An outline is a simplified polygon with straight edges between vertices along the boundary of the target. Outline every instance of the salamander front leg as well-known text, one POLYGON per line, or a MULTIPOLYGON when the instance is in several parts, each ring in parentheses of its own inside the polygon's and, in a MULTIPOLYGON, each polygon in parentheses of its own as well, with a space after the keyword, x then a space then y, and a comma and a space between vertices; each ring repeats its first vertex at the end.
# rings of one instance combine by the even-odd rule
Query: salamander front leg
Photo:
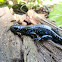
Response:
POLYGON ((43 40, 53 40, 53 37, 49 35, 44 35, 40 38, 43 40))
POLYGON ((41 37, 40 37, 34 32, 29 33, 32 34, 30 36, 35 40, 33 41, 37 40, 37 41, 41 40, 41 37))

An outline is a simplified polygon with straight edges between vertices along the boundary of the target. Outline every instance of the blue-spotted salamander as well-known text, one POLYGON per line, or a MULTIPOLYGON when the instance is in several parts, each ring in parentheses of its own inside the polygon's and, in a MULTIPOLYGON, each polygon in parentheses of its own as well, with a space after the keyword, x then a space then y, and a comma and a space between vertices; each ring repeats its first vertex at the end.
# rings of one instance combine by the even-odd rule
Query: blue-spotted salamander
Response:
POLYGON ((16 25, 11 26, 10 29, 13 33, 17 33, 18 32, 22 34, 23 35, 29 36, 33 38, 33 39, 38 41, 41 40, 51 40, 55 42, 56 43, 62 44, 62 37, 55 32, 52 28, 47 25, 39 24, 35 25, 30 25, 28 26, 16 25))

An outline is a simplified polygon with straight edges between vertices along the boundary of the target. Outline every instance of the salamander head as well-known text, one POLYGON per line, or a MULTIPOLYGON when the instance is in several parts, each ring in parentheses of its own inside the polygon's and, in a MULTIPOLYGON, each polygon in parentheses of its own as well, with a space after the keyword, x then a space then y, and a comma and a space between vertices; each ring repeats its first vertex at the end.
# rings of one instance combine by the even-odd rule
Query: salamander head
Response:
POLYGON ((20 25, 12 25, 10 28, 11 31, 14 32, 20 32, 23 27, 24 29, 24 26, 20 25))

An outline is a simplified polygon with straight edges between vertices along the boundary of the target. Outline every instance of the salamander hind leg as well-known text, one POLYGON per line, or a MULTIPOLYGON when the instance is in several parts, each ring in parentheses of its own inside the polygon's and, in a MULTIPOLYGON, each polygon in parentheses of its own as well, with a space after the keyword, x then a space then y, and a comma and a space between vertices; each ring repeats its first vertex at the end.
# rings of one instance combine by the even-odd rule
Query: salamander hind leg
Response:
POLYGON ((44 35, 40 38, 43 40, 53 40, 53 37, 49 35, 44 35))

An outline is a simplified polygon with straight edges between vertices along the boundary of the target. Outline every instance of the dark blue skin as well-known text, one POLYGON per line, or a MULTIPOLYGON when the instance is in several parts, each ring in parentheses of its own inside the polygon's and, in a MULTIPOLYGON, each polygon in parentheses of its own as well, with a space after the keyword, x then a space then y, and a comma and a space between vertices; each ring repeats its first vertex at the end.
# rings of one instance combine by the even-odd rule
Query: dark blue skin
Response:
POLYGON ((62 37, 60 36, 55 32, 54 31, 51 27, 50 27, 46 25, 38 24, 36 25, 32 25, 26 26, 18 25, 14 25, 10 27, 10 30, 15 33, 19 32, 20 33, 23 35, 26 35, 31 37, 35 40, 39 41, 40 40, 51 40, 55 42, 56 43, 62 44, 62 37))

